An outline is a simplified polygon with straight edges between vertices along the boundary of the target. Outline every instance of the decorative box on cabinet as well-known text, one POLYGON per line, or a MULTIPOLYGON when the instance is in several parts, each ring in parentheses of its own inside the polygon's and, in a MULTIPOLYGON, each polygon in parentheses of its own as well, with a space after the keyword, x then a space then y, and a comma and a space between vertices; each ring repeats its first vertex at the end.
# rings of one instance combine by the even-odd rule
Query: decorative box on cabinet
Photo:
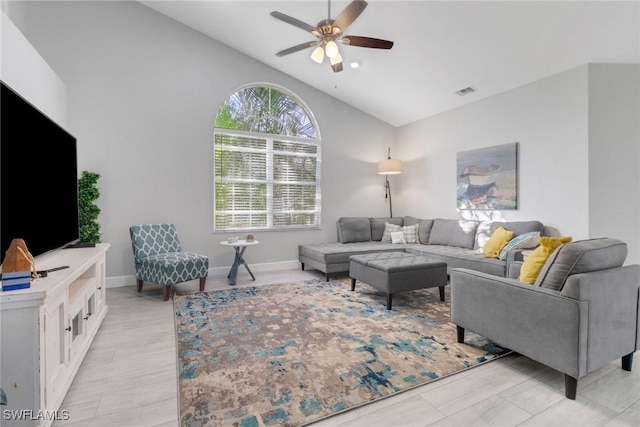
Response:
POLYGON ((1 426, 50 426, 55 419, 73 418, 73 414, 66 411, 60 406, 107 312, 105 278, 105 259, 109 244, 99 244, 94 248, 62 249, 36 258, 36 266, 39 271, 66 265, 70 268, 49 273, 48 277, 35 279, 28 289, 0 292, 0 385, 7 395, 8 406, 2 406, 1 426))

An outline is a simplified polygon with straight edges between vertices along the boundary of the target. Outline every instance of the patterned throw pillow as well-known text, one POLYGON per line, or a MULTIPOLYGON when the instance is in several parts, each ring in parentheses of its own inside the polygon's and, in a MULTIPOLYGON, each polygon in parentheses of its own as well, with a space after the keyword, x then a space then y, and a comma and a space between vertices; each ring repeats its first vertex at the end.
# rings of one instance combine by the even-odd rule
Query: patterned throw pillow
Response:
POLYGON ((390 243, 392 242, 390 233, 393 232, 402 231, 402 226, 389 223, 390 222, 385 222, 385 227, 382 238, 381 242, 386 243, 390 243))
POLYGON ((402 230, 404 234, 404 238, 406 243, 419 243, 419 223, 411 225, 404 226, 403 225, 402 230))
POLYGON ((391 243, 396 244, 402 244, 406 243, 403 231, 392 231, 394 232, 390 232, 391 239, 391 243))
POLYGON ((519 235, 514 238, 500 251, 499 258, 501 260, 505 260, 509 251, 513 249, 533 249, 539 245, 540 232, 530 232, 519 235))

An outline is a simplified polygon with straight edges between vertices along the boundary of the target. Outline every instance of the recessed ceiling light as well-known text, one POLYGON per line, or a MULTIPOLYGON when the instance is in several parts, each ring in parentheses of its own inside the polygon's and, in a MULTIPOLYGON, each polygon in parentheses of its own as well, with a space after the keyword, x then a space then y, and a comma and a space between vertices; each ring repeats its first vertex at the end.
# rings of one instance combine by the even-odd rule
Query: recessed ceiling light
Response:
POLYGON ((356 69, 354 68, 359 68, 360 64, 359 62, 355 61, 354 61, 350 63, 350 67, 356 69))

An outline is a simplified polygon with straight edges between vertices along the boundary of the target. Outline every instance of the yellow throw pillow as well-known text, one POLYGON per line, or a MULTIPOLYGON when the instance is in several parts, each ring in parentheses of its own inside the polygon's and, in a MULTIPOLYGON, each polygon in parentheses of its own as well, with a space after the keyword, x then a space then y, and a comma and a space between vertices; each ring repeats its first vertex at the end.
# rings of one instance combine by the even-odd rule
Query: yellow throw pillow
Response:
POLYGON ((483 252, 487 258, 498 258, 501 250, 514 238, 515 234, 513 231, 507 230, 500 226, 495 228, 494 232, 483 248, 483 252))
POLYGON ((540 239, 540 244, 524 261, 520 271, 519 281, 528 284, 533 285, 550 255, 560 246, 571 241, 573 239, 569 236, 561 237, 550 237, 542 236, 540 239))

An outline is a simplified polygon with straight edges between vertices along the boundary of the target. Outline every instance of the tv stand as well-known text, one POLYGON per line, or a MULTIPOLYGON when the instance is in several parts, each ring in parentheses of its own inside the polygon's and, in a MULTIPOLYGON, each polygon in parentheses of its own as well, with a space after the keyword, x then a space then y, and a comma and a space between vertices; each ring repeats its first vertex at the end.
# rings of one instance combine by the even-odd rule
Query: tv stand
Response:
POLYGON ((96 246, 96 244, 94 243, 89 243, 80 242, 71 244, 65 246, 64 249, 69 249, 88 248, 92 248, 96 246))
POLYGON ((55 417, 74 416, 59 408, 107 312, 105 278, 105 259, 109 244, 99 244, 94 247, 71 251, 59 250, 35 258, 36 268, 46 270, 62 266, 70 267, 53 271, 45 277, 33 280, 30 288, 12 291, 0 292, 0 385, 7 395, 7 406, 2 406, 3 413, 13 413, 32 414, 33 421, 2 418, 2 426, 33 426, 50 427, 55 417))

